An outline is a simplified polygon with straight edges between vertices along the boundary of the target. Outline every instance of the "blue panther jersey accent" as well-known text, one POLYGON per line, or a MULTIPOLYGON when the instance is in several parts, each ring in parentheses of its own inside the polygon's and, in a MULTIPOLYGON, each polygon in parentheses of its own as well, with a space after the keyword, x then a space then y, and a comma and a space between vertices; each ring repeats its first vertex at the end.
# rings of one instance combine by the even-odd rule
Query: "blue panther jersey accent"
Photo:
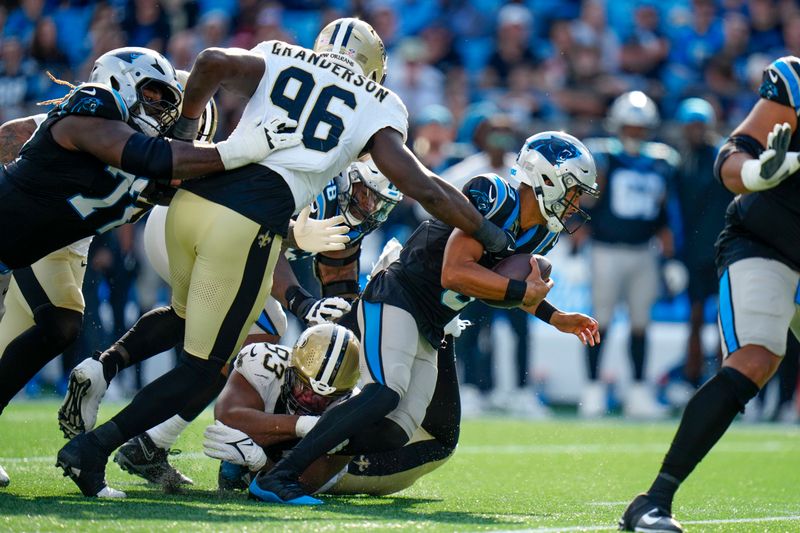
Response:
POLYGON ((800 114, 800 59, 793 56, 786 56, 773 61, 763 72, 759 93, 760 97, 792 108, 796 113, 800 114))
POLYGON ((74 89, 63 103, 51 110, 32 136, 22 148, 17 159, 4 167, 0 173, 0 221, 4 229, 0 243, 0 260, 12 269, 27 266, 51 252, 86 237, 106 231, 141 216, 143 210, 137 203, 138 196, 147 184, 147 179, 133 175, 111 167, 88 153, 63 149, 53 138, 51 128, 60 120, 70 115, 95 116, 110 120, 128 120, 128 111, 118 93, 104 86, 95 84, 83 84, 74 89))
MULTIPOLYGON (((739 260, 751 257, 761 257, 780 261, 795 270, 800 270, 800 221, 800 181, 795 174, 772 189, 736 196, 728 207, 725 219, 726 224, 716 243, 717 268, 721 274, 731 264, 739 260)), ((786 56, 773 61, 765 70, 759 92, 760 97, 790 108, 800 117, 800 57, 786 56)), ((796 130, 792 132, 789 150, 800 151, 800 131, 796 130)))
MULTIPOLYGON (((338 201, 338 188, 334 180, 331 180, 317 197, 311 205, 311 211, 310 218, 320 220, 333 217, 341 213, 338 201)), ((299 249, 287 249, 286 256, 289 261, 294 261, 312 257, 316 254, 299 249)), ((346 235, 351 238, 346 248, 352 248, 359 244, 362 239, 368 234, 356 229, 351 229, 346 235)))
POLYGON ((662 228, 667 224, 667 196, 679 163, 679 157, 676 151, 665 144, 650 142, 643 143, 637 156, 625 152, 620 141, 612 138, 586 140, 595 158, 600 174, 606 178, 602 195, 589 211, 592 218, 591 231, 594 239, 601 242, 637 245, 646 243, 662 228))
MULTIPOLYGON (((409 238, 402 251, 399 260, 374 277, 364 290, 363 297, 368 302, 383 302, 405 309, 415 317, 420 331, 433 346, 438 346, 443 336, 443 327, 474 299, 443 288, 441 282, 444 251, 453 228, 439 220, 434 219, 422 223, 409 238)), ((546 254, 557 242, 559 233, 549 232, 546 226, 535 226, 523 232, 520 227, 520 209, 518 191, 497 175, 487 175, 474 178, 463 187, 463 192, 478 211, 495 224, 514 233, 517 244, 517 253, 546 254)), ((486 252, 478 263, 490 269, 504 258, 486 252)))

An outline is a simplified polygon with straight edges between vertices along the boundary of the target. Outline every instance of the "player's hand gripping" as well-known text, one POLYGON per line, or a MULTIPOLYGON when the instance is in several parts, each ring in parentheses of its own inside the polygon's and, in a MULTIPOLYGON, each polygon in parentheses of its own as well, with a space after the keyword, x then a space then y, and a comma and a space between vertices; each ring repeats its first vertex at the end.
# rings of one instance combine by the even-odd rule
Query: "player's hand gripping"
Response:
POLYGON ((531 271, 526 280, 527 287, 522 302, 522 306, 527 307, 534 307, 544 300, 552 287, 554 283, 552 279, 542 280, 539 267, 535 257, 531 256, 530 261, 531 267, 531 271))
POLYGON ((204 452, 207 456, 250 468, 254 471, 260 470, 266 463, 267 457, 263 449, 242 431, 230 427, 216 420, 214 425, 208 426, 204 432, 204 440, 203 444, 204 452))
POLYGON ((782 124, 776 124, 772 131, 768 134, 767 148, 757 159, 749 160, 744 163, 741 170, 741 177, 743 185, 750 191, 761 191, 773 188, 800 169, 800 153, 788 151, 792 135, 791 128, 787 122, 782 124))
POLYGON ((294 131, 298 123, 288 118, 275 117, 265 123, 260 120, 255 121, 243 119, 226 140, 216 144, 216 148, 226 170, 238 168, 247 164, 261 161, 274 151, 291 147, 300 144, 303 135, 294 131))
POLYGON ((308 326, 318 325, 330 322, 335 322, 345 314, 351 310, 351 304, 346 300, 340 297, 328 297, 315 301, 303 316, 303 319, 308 326))
POLYGON ((343 215, 338 215, 327 219, 319 220, 309 218, 311 207, 307 205, 299 214, 291 229, 294 240, 298 247, 306 251, 315 253, 328 251, 343 250, 351 239, 345 234, 350 231, 349 227, 343 224, 345 220, 343 215))

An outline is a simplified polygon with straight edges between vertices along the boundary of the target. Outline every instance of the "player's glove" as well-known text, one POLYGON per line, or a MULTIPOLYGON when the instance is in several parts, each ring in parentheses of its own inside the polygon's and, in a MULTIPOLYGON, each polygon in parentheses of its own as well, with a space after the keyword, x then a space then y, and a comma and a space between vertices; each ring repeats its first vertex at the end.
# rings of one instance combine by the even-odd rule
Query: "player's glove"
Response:
POLYGON ((301 318, 310 326, 336 321, 351 310, 351 304, 346 300, 340 297, 327 297, 313 302, 308 310, 301 318))
POLYGON ((454 338, 458 338, 463 332, 468 327, 472 326, 474 324, 468 320, 464 320, 460 319, 460 315, 458 315, 446 325, 445 324, 444 330, 444 334, 453 336, 454 338))
POLYGON ((297 127, 297 122, 288 118, 276 117, 267 122, 242 120, 227 139, 215 145, 226 170, 235 169, 250 163, 261 161, 274 151, 291 147, 299 144, 302 140, 302 135, 292 131, 297 127))
POLYGON ((350 239, 346 234, 350 231, 349 227, 343 224, 345 220, 343 215, 339 215, 326 219, 318 220, 309 218, 311 207, 307 205, 299 214, 291 229, 293 238, 298 247, 306 251, 315 253, 340 250, 345 248, 350 239))
POLYGON ((242 431, 230 427, 216 420, 215 424, 207 427, 204 432, 204 440, 203 444, 204 452, 207 456, 250 468, 254 471, 260 470, 267 463, 267 457, 263 449, 242 431))
POLYGON ((749 191, 761 191, 773 188, 800 169, 800 153, 788 151, 792 135, 791 128, 788 123, 775 125, 772 132, 768 135, 767 148, 757 159, 749 160, 744 163, 741 170, 741 176, 743 184, 749 191))

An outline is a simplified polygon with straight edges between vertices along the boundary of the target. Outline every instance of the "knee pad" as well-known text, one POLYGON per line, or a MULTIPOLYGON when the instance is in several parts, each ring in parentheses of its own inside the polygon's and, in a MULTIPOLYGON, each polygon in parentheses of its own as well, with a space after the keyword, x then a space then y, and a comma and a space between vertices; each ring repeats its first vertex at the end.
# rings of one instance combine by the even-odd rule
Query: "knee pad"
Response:
POLYGON ((62 308, 47 304, 36 309, 34 313, 34 320, 37 326, 41 327, 48 340, 56 348, 57 347, 59 351, 64 349, 72 343, 79 335, 81 328, 83 315, 79 312, 71 309, 62 308))

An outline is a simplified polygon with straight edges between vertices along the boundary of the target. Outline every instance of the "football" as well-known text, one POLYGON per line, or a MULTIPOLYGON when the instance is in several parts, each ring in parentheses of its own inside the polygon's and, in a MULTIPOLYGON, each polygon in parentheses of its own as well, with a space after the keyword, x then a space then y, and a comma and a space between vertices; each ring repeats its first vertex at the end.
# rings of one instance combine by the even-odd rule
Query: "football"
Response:
MULTIPOLYGON (((511 279, 520 280, 525 280, 529 275, 531 271, 530 261, 531 255, 527 254, 516 254, 501 260, 492 270, 498 274, 511 279)), ((536 260, 543 280, 549 279, 552 269, 552 263, 547 259, 540 255, 532 255, 536 260)), ((498 308, 513 308, 517 306, 518 302, 490 300, 482 300, 488 305, 498 308)))

